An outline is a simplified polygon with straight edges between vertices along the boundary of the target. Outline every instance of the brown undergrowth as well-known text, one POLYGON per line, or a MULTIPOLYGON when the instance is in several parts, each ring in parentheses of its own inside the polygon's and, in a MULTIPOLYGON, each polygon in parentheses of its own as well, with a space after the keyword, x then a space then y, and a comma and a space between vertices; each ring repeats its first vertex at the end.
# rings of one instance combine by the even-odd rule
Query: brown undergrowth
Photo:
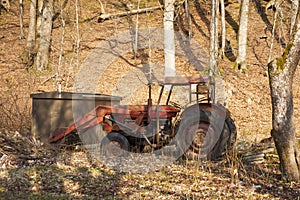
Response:
MULTIPOLYGON (((88 152, 80 147, 76 148, 50 148, 32 139, 30 135, 31 115, 31 103, 30 94, 45 91, 52 91, 57 89, 57 83, 55 78, 57 73, 62 31, 61 21, 55 21, 51 51, 50 67, 44 72, 37 72, 33 68, 25 69, 22 54, 27 41, 19 38, 19 28, 18 6, 17 2, 11 2, 11 12, 0 14, 0 123, 1 127, 0 136, 1 143, 0 147, 0 199, 7 199, 191 199, 297 199, 300 195, 300 185, 295 183, 285 183, 280 179, 279 162, 277 157, 267 157, 263 163, 257 164, 244 162, 239 156, 229 157, 220 162, 198 162, 181 160, 156 171, 142 174, 128 173, 121 173, 108 168, 96 160, 92 159, 88 152)), ((250 16, 249 20, 248 57, 249 70, 246 74, 242 74, 233 69, 237 47, 236 33, 237 35, 239 3, 233 0, 226 8, 227 46, 226 56, 220 63, 221 72, 226 84, 227 104, 238 130, 238 144, 252 144, 270 136, 271 124, 271 105, 270 101, 268 79, 265 73, 272 32, 273 14, 271 10, 264 11, 265 1, 251 1, 250 16)), ((96 1, 80 1, 82 6, 80 11, 81 51, 78 59, 74 48, 75 43, 74 14, 73 4, 69 4, 65 11, 66 29, 64 53, 60 74, 62 78, 63 90, 71 91, 78 66, 77 59, 80 65, 93 49, 97 47, 99 43, 112 35, 125 31, 132 30, 136 17, 129 17, 119 18, 98 23, 96 19, 99 13, 99 8, 96 1)), ((192 22, 192 36, 207 52, 209 44, 209 7, 206 1, 196 0, 191 2, 192 22)), ((113 84, 109 81, 119 80, 121 71, 127 69, 131 58, 128 54, 126 58, 118 60, 108 68, 105 83, 99 83, 99 92, 108 93, 113 84)), ((162 11, 158 10, 153 13, 141 14, 139 18, 142 27, 146 28, 148 22, 155 27, 162 27, 162 11)), ((300 130, 299 113, 299 72, 295 76, 294 93, 296 133, 300 130)), ((125 8, 121 1, 103 1, 107 12, 116 12, 125 8)), ((289 37, 277 34, 273 52, 273 58, 282 54, 282 42, 289 37)), ((29 4, 26 0, 24 21, 26 35, 28 26, 29 4)), ((187 71, 187 65, 179 59, 178 67, 183 71, 187 71)), ((179 23, 176 28, 180 31, 185 31, 185 26, 179 23)), ((158 56, 160 52, 153 52, 157 60, 162 61, 158 56)), ((176 18, 184 23, 184 14, 176 18)), ((284 15, 289 10, 283 10, 284 15)))

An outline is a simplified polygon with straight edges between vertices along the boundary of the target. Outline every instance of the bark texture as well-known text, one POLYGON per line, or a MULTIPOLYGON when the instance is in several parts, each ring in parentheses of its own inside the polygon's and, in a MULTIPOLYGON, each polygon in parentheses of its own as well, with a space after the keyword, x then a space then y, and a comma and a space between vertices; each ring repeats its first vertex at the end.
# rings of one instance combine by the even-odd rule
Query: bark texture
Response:
POLYGON ((210 82, 211 85, 210 90, 210 96, 213 103, 215 103, 215 76, 217 73, 218 61, 219 56, 218 51, 218 19, 219 5, 219 1, 217 0, 212 0, 211 14, 210 29, 210 64, 209 75, 211 79, 210 82))
POLYGON ((238 48, 237 65, 239 70, 243 71, 247 70, 246 60, 247 40, 247 34, 248 22, 249 4, 249 0, 241 0, 240 13, 240 18, 238 36, 238 48))
POLYGON ((226 28, 225 11, 225 5, 224 0, 220 0, 220 5, 221 21, 221 54, 222 60, 225 55, 225 51, 226 39, 226 28))
POLYGON ((297 14, 297 13, 299 9, 299 0, 291 0, 292 4, 291 15, 291 25, 290 34, 294 33, 293 32, 293 29, 295 25, 297 14))
POLYGON ((40 25, 38 28, 40 36, 40 38, 37 55, 36 60, 36 66, 37 70, 41 71, 45 69, 48 65, 50 47, 52 34, 52 30, 53 4, 53 0, 47 0, 49 1, 44 1, 43 7, 42 11, 41 9, 42 14, 40 18, 40 25))
POLYGON ((30 14, 29 12, 30 17, 28 33, 27 39, 26 50, 25 54, 26 60, 24 60, 26 67, 27 68, 33 65, 34 64, 35 50, 36 32, 36 21, 37 11, 36 13, 37 5, 37 0, 30 0, 30 14))
POLYGON ((300 162, 299 151, 297 145, 293 120, 293 96, 292 89, 293 79, 300 57, 300 27, 299 12, 298 10, 297 18, 291 41, 287 47, 282 57, 276 59, 269 63, 268 67, 269 73, 269 79, 271 92, 272 106, 272 136, 274 139, 276 147, 280 160, 280 165, 283 179, 287 181, 300 181, 300 175, 299 171, 300 167, 300 162))
POLYGON ((23 0, 19 0, 19 8, 20 12, 19 16, 20 26, 20 39, 24 39, 25 37, 24 31, 23 18, 23 13, 24 9, 23 0))
POLYGON ((175 43, 174 24, 174 14, 175 8, 174 6, 175 0, 165 0, 164 3, 165 12, 164 13, 164 45, 165 65, 165 76, 172 76, 176 75, 175 62, 175 43))
POLYGON ((42 71, 48 66, 49 54, 51 43, 52 32, 53 18, 53 0, 30 0, 30 17, 28 34, 27 38, 26 53, 25 51, 26 60, 23 61, 26 65, 26 69, 34 65, 36 70, 42 71))

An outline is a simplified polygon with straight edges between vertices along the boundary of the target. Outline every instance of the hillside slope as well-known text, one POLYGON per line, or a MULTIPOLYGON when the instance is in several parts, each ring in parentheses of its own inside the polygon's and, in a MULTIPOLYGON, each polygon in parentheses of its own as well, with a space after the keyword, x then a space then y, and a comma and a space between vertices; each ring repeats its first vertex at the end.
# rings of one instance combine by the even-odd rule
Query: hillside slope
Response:
MULTIPOLYGON (((29 94, 41 91, 50 91, 57 90, 55 76, 59 67, 59 73, 63 80, 63 90, 72 92, 74 80, 80 66, 95 47, 105 40, 113 35, 134 29, 136 16, 119 18, 98 23, 96 18, 99 14, 99 5, 95 2, 81 2, 80 17, 80 37, 81 43, 80 56, 78 57, 74 46, 76 42, 76 29, 74 25, 74 8, 72 4, 68 4, 62 16, 67 23, 64 38, 64 54, 62 66, 58 66, 58 59, 61 46, 62 27, 59 19, 54 23, 53 38, 51 51, 52 53, 50 69, 44 72, 37 72, 33 69, 25 70, 23 63, 23 53, 26 43, 25 39, 19 39, 18 5, 12 1, 11 13, 2 13, 0 17, 0 50, 1 100, 1 106, 4 111, 1 115, 2 126, 14 129, 30 129, 30 102, 29 94)), ((251 2, 250 9, 248 40, 248 57, 247 62, 249 69, 245 75, 233 69, 237 48, 237 42, 236 38, 238 25, 238 16, 239 6, 238 1, 231 1, 226 8, 227 41, 228 45, 226 56, 220 63, 222 76, 225 81, 227 100, 227 105, 237 126, 239 139, 254 142, 270 136, 271 126, 271 108, 268 79, 265 73, 272 40, 274 43, 271 58, 281 55, 284 46, 288 39, 287 34, 281 33, 287 30, 288 17, 288 4, 283 9, 284 20, 276 33, 276 39, 272 38, 273 10, 264 10, 265 2, 257 0, 251 2)), ((136 66, 142 65, 145 59, 140 57, 136 60, 131 59, 133 54, 129 53, 120 59, 115 60, 106 70, 97 86, 97 92, 111 94, 121 76, 129 72, 136 66)), ((209 48, 209 5, 203 1, 191 1, 192 27, 193 38, 207 53, 209 48)), ((154 27, 163 28, 162 18, 163 14, 160 9, 153 12, 139 15, 139 28, 145 28, 154 27)), ((299 117, 300 113, 299 109, 299 74, 297 71, 294 83, 295 121, 297 133, 300 129, 299 117)), ((192 74, 197 73, 184 58, 177 57, 176 67, 180 73, 192 74)), ((107 13, 113 13, 126 10, 123 3, 116 1, 103 1, 107 13)), ((177 17, 176 30, 182 33, 186 28, 183 7, 179 8, 180 13, 177 17)), ((163 51, 152 51, 152 62, 163 65, 163 51)), ((29 5, 25 3, 25 32, 27 34, 29 5)), ((147 4, 142 2, 141 6, 148 6, 157 5, 156 0, 147 4)), ((129 5, 134 9, 136 5, 133 1, 129 5)), ((137 94, 135 98, 137 102, 142 95, 137 94)), ((143 53, 149 55, 148 51, 143 53)))

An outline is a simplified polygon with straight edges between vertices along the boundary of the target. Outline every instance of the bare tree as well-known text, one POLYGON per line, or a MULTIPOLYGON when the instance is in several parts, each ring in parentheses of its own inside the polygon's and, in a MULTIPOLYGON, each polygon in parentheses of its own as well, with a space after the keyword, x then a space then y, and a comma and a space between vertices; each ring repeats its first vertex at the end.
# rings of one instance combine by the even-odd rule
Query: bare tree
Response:
POLYGON ((37 0, 30 0, 30 14, 29 12, 30 17, 28 33, 27 39, 26 52, 26 56, 27 60, 25 61, 26 63, 26 67, 30 67, 34 62, 35 52, 34 47, 35 49, 36 33, 36 18, 37 14, 36 10, 37 6, 37 0))
POLYGON ((240 19, 239 23, 238 40, 238 52, 237 61, 237 66, 239 70, 244 71, 247 69, 246 61, 247 43, 247 34, 248 22, 249 4, 249 0, 241 0, 240 13, 239 19, 240 19))
POLYGON ((293 28, 295 24, 297 13, 299 9, 299 0, 291 0, 292 4, 291 15, 291 23, 290 34, 292 34, 293 28))
POLYGON ((224 57, 225 53, 226 36, 226 31, 225 14, 225 5, 224 0, 220 0, 221 16, 221 54, 222 58, 224 57))
POLYGON ((24 7, 23 4, 23 0, 19 0, 19 6, 20 12, 19 16, 20 20, 19 18, 20 22, 20 34, 19 38, 22 39, 24 39, 25 38, 23 24, 23 11, 24 7))
POLYGON ((51 43, 52 29, 53 7, 53 0, 30 0, 30 18, 28 34, 27 39, 27 43, 26 54, 27 60, 26 64, 28 68, 34 64, 35 64, 35 68, 41 71, 45 69, 48 65, 49 53, 51 43), (39 38, 36 37, 39 36, 39 38))
POLYGON ((165 76, 171 76, 175 75, 175 45, 174 26, 174 6, 175 0, 165 0, 164 3, 165 12, 164 13, 164 44, 165 64, 165 76))
POLYGON ((191 21, 190 11, 189 0, 185 0, 184 3, 185 8, 186 20, 188 32, 188 36, 189 40, 190 40, 192 36, 191 21))
POLYGON ((299 152, 296 141, 294 124, 293 121, 293 98, 292 87, 294 74, 300 59, 300 12, 298 8, 297 14, 295 20, 295 25, 292 32, 292 36, 282 56, 272 61, 268 64, 269 78, 272 103, 272 134, 280 160, 280 166, 283 179, 289 181, 300 181, 300 161, 299 152))
POLYGON ((41 26, 43 18, 41 17, 43 13, 44 7, 43 9, 44 4, 44 0, 37 0, 37 15, 36 24, 37 28, 36 32, 37 30, 37 35, 41 34, 40 33, 41 26))
POLYGON ((39 41, 37 54, 36 61, 36 68, 41 71, 45 69, 48 65, 50 47, 51 41, 52 31, 52 27, 53 7, 53 0, 48 0, 46 1, 44 0, 43 5, 44 3, 43 8, 41 11, 40 24, 39 29, 40 41, 39 41))
MULTIPOLYGON (((215 79, 214 81, 217 65, 218 67, 218 8, 219 8, 218 4, 218 0, 212 0, 211 16, 210 29, 210 67, 209 74, 212 79, 211 82, 211 84, 215 84, 215 79)), ((215 99, 215 92, 213 89, 211 92, 211 97, 214 103, 215 99)))
POLYGON ((81 52, 80 53, 81 48, 80 50, 81 42, 81 36, 79 22, 79 0, 75 0, 75 21, 76 37, 76 67, 78 70, 80 63, 80 54, 81 52))

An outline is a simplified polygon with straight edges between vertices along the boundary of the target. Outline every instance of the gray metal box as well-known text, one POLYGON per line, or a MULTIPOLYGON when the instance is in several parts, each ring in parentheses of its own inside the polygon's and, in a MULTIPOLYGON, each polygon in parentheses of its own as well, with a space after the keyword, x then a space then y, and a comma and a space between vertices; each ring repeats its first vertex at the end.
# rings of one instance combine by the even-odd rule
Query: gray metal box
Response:
POLYGON ((35 138, 39 139, 43 142, 47 142, 50 135, 56 128, 61 127, 67 127, 74 123, 74 118, 78 119, 82 113, 83 114, 91 110, 98 105, 119 105, 120 103, 121 97, 105 95, 101 94, 79 93, 61 92, 63 93, 53 92, 45 92, 43 93, 31 94, 32 102, 32 126, 31 130, 32 134, 35 138))

